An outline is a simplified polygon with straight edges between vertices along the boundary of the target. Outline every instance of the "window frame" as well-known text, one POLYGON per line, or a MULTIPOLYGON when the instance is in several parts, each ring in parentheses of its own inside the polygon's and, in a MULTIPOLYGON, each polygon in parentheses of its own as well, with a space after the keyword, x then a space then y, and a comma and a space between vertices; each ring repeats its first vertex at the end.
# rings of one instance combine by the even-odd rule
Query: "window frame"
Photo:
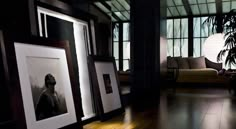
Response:
MULTIPOLYGON (((182 22, 183 20, 187 20, 187 27, 188 25, 187 30, 189 31, 189 18, 174 18, 172 19, 167 19, 167 21, 170 20, 172 21, 172 37, 168 37, 167 35, 167 43, 170 40, 172 40, 172 54, 169 56, 174 56, 172 57, 179 56, 183 56, 182 46, 183 40, 187 40, 188 41, 187 43, 189 46, 189 36, 188 34, 189 32, 187 32, 187 36, 182 36, 183 27, 182 26, 182 22), (180 34, 179 35, 181 36, 177 37, 174 36, 176 32, 175 31, 175 26, 174 22, 175 24, 174 20, 178 20, 176 19, 180 20, 179 25, 180 30, 179 32, 180 34), (177 55, 175 53, 175 43, 176 45, 175 41, 176 42, 175 40, 179 40, 179 53, 181 54, 177 55)), ((168 45, 167 47, 167 56, 168 54, 168 45)), ((189 50, 188 51, 188 46, 187 49, 187 54, 189 50)), ((188 57, 188 54, 187 55, 188 57)))
MULTIPOLYGON (((118 58, 115 58, 116 63, 117 70, 122 71, 124 71, 124 63, 127 59, 128 61, 131 59, 129 58, 124 58, 124 52, 123 47, 125 42, 129 42, 130 44, 130 21, 120 21, 118 22, 113 22, 112 25, 114 26, 115 24, 119 24, 118 29, 119 27, 118 31, 119 35, 118 46, 118 58), (124 40, 124 36, 123 33, 124 35, 123 25, 124 23, 128 23, 129 25, 129 36, 128 40, 124 40), (118 64, 117 62, 118 60, 118 64)), ((114 52, 114 43, 118 41, 114 41, 114 32, 112 29, 112 56, 114 56, 115 57, 114 52)), ((130 69, 130 64, 129 62, 129 67, 128 69, 130 69)))

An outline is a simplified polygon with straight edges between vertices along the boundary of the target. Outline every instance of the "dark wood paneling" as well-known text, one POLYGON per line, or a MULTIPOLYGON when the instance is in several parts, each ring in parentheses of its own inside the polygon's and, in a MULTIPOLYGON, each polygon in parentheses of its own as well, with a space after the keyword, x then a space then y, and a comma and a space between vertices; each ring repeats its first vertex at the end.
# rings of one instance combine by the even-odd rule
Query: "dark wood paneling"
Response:
POLYGON ((112 26, 111 23, 97 23, 96 26, 96 39, 97 51, 97 55, 102 56, 107 56, 107 57, 112 55, 112 53, 110 52, 112 52, 110 48, 111 44, 112 28, 111 30, 112 26))
POLYGON ((67 4, 59 1, 57 0, 38 0, 37 3, 37 5, 59 12, 73 17, 76 17, 82 20, 89 21, 91 19, 97 20, 97 17, 89 13, 88 13, 89 7, 87 7, 88 9, 84 10, 79 9, 81 8, 77 8, 72 5, 67 4))
POLYGON ((4 43, 3 38, 0 32, 0 100, 1 104, 0 109, 0 127, 1 129, 1 125, 5 125, 6 122, 12 120, 11 114, 10 111, 11 113, 10 103, 9 94, 7 86, 5 72, 4 68, 3 57, 2 50, 4 50, 4 43))
POLYGON ((29 11, 28 0, 24 0, 18 1, 9 0, 7 1, 1 1, 0 4, 0 11, 1 21, 1 25, 5 31, 5 33, 8 33, 12 38, 16 39, 20 39, 29 37, 31 34, 30 22, 29 11))

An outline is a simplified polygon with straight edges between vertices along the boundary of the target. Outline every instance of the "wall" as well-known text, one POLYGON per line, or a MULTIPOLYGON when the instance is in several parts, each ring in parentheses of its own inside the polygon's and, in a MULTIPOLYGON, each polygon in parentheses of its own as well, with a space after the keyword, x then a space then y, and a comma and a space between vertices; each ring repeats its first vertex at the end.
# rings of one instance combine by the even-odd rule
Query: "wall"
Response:
POLYGON ((105 14, 101 12, 98 8, 93 5, 90 5, 89 8, 89 12, 94 15, 98 17, 97 22, 95 25, 96 32, 96 36, 97 52, 98 55, 107 56, 112 56, 112 39, 111 37, 112 33, 111 22, 111 18, 105 14))
POLYGON ((0 3, 1 25, 4 30, 5 30, 4 32, 11 37, 15 39, 19 39, 23 37, 28 37, 31 35, 30 22, 29 9, 28 4, 29 6, 29 0, 25 0, 17 1, 10 0, 6 1, 1 1, 0 3))
MULTIPOLYGON (((3 68, 3 57, 4 59, 4 63, 6 56, 4 51, 3 45, 9 44, 14 40, 28 39, 31 35, 30 20, 29 7, 29 0, 25 0, 17 1, 9 0, 7 1, 0 1, 0 16, 1 18, 0 23, 0 27, 3 32, 4 38, 4 43, 1 39, 0 43, 1 45, 0 54, 1 58, 0 59, 0 73, 1 73, 0 77, 1 81, 0 88, 0 99, 1 103, 0 112, 0 128, 5 128, 9 129, 12 128, 16 128, 14 124, 15 121, 13 121, 15 117, 13 114, 13 109, 18 107, 17 106, 18 102, 23 102, 19 99, 14 101, 18 101, 14 104, 11 100, 10 102, 12 96, 9 95, 11 94, 15 95, 16 90, 11 90, 9 89, 14 87, 11 84, 3 71, 8 70, 11 72, 15 70, 15 69, 10 66, 15 65, 13 64, 8 64, 9 70, 5 65, 3 68)), ((14 79, 11 81, 15 81, 14 79)))
POLYGON ((167 13, 166 12, 166 0, 160 0, 160 70, 161 78, 164 79, 165 79, 165 78, 167 71, 167 43, 166 34, 167 36, 166 23, 167 23, 166 18, 167 13))

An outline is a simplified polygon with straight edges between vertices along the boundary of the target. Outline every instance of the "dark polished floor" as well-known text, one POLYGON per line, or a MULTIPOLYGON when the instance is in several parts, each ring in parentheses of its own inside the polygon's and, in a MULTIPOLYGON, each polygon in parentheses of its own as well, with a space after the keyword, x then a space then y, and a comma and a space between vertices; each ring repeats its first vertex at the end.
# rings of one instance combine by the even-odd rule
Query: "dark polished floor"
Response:
POLYGON ((227 90, 221 89, 193 89, 195 90, 187 89, 177 89, 176 95, 168 92, 170 91, 162 93, 159 107, 155 108, 151 108, 143 112, 134 112, 131 107, 127 107, 125 113, 119 116, 115 117, 110 120, 104 122, 96 121, 91 123, 84 126, 84 129, 236 129, 236 99, 229 94, 227 90))

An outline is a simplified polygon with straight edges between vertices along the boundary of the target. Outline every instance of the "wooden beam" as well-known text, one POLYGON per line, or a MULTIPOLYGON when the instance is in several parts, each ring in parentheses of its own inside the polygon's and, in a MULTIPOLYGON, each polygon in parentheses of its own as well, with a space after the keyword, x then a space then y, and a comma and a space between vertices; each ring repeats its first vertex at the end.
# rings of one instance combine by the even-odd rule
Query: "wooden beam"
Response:
POLYGON ((109 5, 104 1, 100 1, 101 3, 102 4, 109 10, 111 11, 112 15, 117 21, 121 21, 121 20, 113 11, 112 13, 112 8, 109 6, 111 5, 109 5))
POLYGON ((218 14, 222 14, 222 0, 216 0, 216 13, 218 14))
POLYGON ((192 16, 193 14, 192 13, 192 9, 191 11, 190 5, 188 1, 189 0, 182 0, 184 6, 186 10, 188 16, 192 16))

